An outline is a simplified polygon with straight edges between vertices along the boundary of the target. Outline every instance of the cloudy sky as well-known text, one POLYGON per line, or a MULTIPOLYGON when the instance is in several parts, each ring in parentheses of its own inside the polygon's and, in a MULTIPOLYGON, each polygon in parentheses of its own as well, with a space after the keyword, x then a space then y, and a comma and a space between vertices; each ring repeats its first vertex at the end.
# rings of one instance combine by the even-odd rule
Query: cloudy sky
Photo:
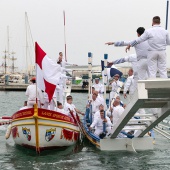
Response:
MULTIPOLYGON (((103 44, 108 41, 129 40, 136 38, 136 31, 137 27, 142 26, 148 29, 151 25, 151 20, 153 16, 158 15, 161 17, 162 21, 161 25, 165 28, 166 0, 88 0, 0 0, 0 55, 3 56, 3 52, 7 46, 7 27, 9 24, 10 36, 10 50, 16 52, 16 57, 18 58, 17 65, 21 68, 25 68, 25 12, 27 12, 33 40, 38 42, 39 44, 51 58, 56 59, 59 51, 64 51, 63 10, 66 12, 66 33, 67 45, 68 61, 74 63, 81 65, 87 64, 87 52, 93 52, 93 64, 100 64, 100 60, 103 58, 103 54, 106 53, 109 55, 109 60, 114 60, 135 52, 132 50, 127 54, 125 52, 125 48, 116 48, 112 46, 107 46, 103 44)), ((28 44, 31 49, 32 43, 28 34, 28 44)), ((167 53, 168 57, 170 54, 170 47, 168 47, 167 53)), ((170 56, 168 58, 168 67, 170 67, 170 56)), ((1 56, 0 63, 3 61, 1 56)), ((33 56, 29 61, 33 60, 33 56)))

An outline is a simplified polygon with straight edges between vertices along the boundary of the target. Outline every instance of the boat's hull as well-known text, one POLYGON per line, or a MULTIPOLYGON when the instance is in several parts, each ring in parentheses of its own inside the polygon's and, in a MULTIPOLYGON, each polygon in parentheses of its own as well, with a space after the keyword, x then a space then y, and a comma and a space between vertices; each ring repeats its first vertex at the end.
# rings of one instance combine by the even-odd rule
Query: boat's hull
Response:
POLYGON ((85 137, 94 145, 98 148, 100 149, 100 138, 92 133, 89 129, 87 121, 88 122, 90 121, 88 120, 89 116, 90 110, 87 108, 86 110, 84 119, 82 123, 80 123, 81 127, 82 130, 85 137))
POLYGON ((80 125, 83 127, 81 127, 86 138, 94 145, 99 149, 105 151, 132 151, 134 152, 143 150, 153 150, 153 139, 150 137, 146 136, 142 138, 134 138, 132 139, 127 137, 121 138, 107 138, 101 139, 97 136, 92 133, 89 129, 88 125, 89 123, 89 119, 88 121, 90 110, 88 109, 86 109, 86 113, 84 118, 84 122, 80 125))
POLYGON ((25 109, 27 110, 23 110, 16 113, 12 116, 12 124, 11 128, 12 136, 16 144, 19 145, 30 148, 35 148, 39 153, 41 150, 48 149, 67 147, 73 145, 76 143, 79 137, 79 129, 77 125, 73 120, 73 119, 63 114, 48 110, 42 109, 38 109, 38 114, 35 114, 35 109, 25 109))

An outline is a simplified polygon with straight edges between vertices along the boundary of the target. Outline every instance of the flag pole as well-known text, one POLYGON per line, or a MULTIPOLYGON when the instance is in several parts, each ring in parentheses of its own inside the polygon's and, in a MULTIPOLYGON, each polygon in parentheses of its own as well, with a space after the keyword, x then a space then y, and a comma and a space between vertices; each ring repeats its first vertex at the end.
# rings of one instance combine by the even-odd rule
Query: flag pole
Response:
POLYGON ((66 63, 67 61, 67 54, 66 41, 66 27, 65 23, 66 25, 65 18, 65 11, 63 11, 63 15, 64 23, 64 47, 65 59, 66 63))
POLYGON ((168 20, 169 8, 169 0, 167 0, 166 11, 166 23, 165 28, 167 31, 168 27, 168 20))
MULTIPOLYGON (((106 92, 107 78, 107 64, 108 54, 104 54, 104 99, 106 103, 106 92)), ((103 126, 103 131, 105 134, 106 130, 106 124, 104 121, 103 126)), ((106 108, 105 106, 104 113, 104 119, 106 119, 106 108)))
POLYGON ((37 81, 37 63, 36 65, 37 61, 36 50, 37 46, 37 42, 35 42, 35 48, 34 46, 35 50, 35 65, 36 73, 35 78, 36 76, 36 104, 38 104, 38 94, 37 81))
POLYGON ((88 79, 89 85, 88 89, 89 87, 88 92, 88 97, 90 109, 90 125, 92 122, 92 107, 91 103, 92 97, 92 54, 90 51, 88 54, 88 79))

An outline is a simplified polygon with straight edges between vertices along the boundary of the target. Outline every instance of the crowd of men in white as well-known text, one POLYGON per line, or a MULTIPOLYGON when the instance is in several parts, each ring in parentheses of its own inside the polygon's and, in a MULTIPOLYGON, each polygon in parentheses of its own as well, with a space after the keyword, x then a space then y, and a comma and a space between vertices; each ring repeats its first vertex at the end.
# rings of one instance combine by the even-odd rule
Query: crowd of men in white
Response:
MULTIPOLYGON (((137 53, 127 56, 122 59, 125 62, 131 62, 132 66, 128 73, 128 77, 126 82, 124 86, 124 98, 127 98, 127 93, 129 90, 129 99, 131 99, 134 93, 137 89, 137 80, 145 80, 149 78, 156 78, 157 70, 159 73, 161 78, 167 78, 166 55, 166 46, 170 44, 169 34, 165 29, 160 26, 160 17, 157 16, 152 19, 152 28, 146 30, 142 27, 138 27, 137 32, 138 38, 133 41, 124 42, 126 41, 111 42, 105 43, 108 45, 123 46, 127 46, 126 51, 130 49, 130 47, 134 47, 137 53)), ((111 129, 117 122, 124 110, 126 106, 121 101, 117 90, 120 86, 119 76, 120 75, 116 74, 112 82, 110 83, 112 87, 112 91, 110 93, 110 100, 114 99, 114 102, 109 107, 106 117, 104 117, 104 110, 106 110, 106 103, 103 97, 104 89, 103 85, 99 81, 99 79, 95 79, 95 82, 92 88, 92 98, 86 107, 90 107, 92 104, 92 124, 90 125, 90 129, 95 129, 94 133, 99 136, 103 131, 103 122, 105 122, 107 131, 108 133, 111 129)), ((61 100, 58 102, 56 110, 57 111, 70 116, 70 110, 76 113, 76 112, 82 114, 75 106, 72 102, 72 96, 67 96, 66 101, 64 105, 64 110, 62 105, 63 95, 59 94, 61 100)), ((26 93, 28 97, 28 103, 26 107, 32 107, 35 102, 36 94, 35 84, 35 80, 32 80, 32 84, 28 86, 26 93)), ((50 104, 50 110, 55 110, 54 102, 48 104, 48 98, 45 92, 43 98, 40 90, 38 91, 40 103, 39 104, 44 108, 48 109, 50 104)), ((137 113, 143 113, 146 111, 143 109, 139 109, 137 113)), ((118 62, 111 62, 107 65, 118 64, 118 62)), ((67 64, 62 59, 61 58, 61 63, 67 64)), ((61 86, 63 86, 62 83, 61 81, 61 86)))

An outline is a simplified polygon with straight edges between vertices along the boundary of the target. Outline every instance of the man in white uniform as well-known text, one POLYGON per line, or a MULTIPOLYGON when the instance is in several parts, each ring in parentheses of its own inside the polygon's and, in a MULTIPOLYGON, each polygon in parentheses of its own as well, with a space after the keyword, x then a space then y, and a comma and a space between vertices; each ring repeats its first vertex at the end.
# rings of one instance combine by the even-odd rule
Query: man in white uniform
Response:
POLYGON ((83 113, 78 110, 72 102, 73 102, 73 99, 71 95, 70 95, 68 96, 67 96, 66 100, 67 98, 67 100, 64 106, 64 110, 68 116, 72 117, 70 113, 70 111, 72 111, 75 117, 77 112, 78 113, 82 115, 85 115, 83 113))
POLYGON ((129 69, 128 73, 128 77, 126 82, 124 86, 124 92, 123 90, 124 98, 127 98, 127 91, 129 91, 129 95, 131 100, 132 98, 132 97, 136 89, 136 87, 134 87, 134 80, 133 69, 129 69))
POLYGON ((89 129, 92 130, 95 126, 95 130, 94 134, 98 136, 103 132, 103 124, 105 121, 106 125, 106 130, 108 133, 112 130, 111 129, 112 124, 110 120, 106 115, 106 118, 104 118, 104 110, 101 110, 100 113, 100 117, 95 118, 89 129))
POLYGON ((63 59, 63 53, 61 52, 59 52, 59 56, 58 59, 57 64, 61 65, 61 67, 66 68, 66 65, 71 65, 76 66, 78 65, 69 63, 63 59))
POLYGON ((121 58, 112 62, 108 62, 110 63, 107 65, 118 64, 122 63, 127 62, 131 63, 134 74, 134 84, 137 88, 138 74, 138 70, 137 61, 138 63, 137 59, 137 55, 136 54, 133 54, 126 56, 123 58, 121 58))
MULTIPOLYGON (((147 41, 143 42, 139 44, 136 44, 134 47, 136 52, 135 61, 134 58, 129 57, 125 57, 123 61, 123 58, 119 59, 113 62, 113 64, 117 64, 125 62, 130 62, 132 63, 132 67, 134 71, 134 79, 137 80, 144 80, 148 78, 148 73, 147 58, 149 45, 147 41)), ((123 46, 127 46, 132 43, 130 42, 132 41, 119 41, 115 42, 109 42, 105 44, 109 45, 113 45, 113 44, 117 47, 123 46)), ((137 36, 139 37, 144 33, 145 29, 143 27, 139 27, 136 32, 137 32, 137 36)))
POLYGON ((63 59, 63 53, 61 52, 59 52, 59 56, 57 61, 57 65, 58 63, 62 68, 62 74, 64 75, 61 75, 60 80, 57 85, 58 86, 56 90, 56 97, 60 96, 59 97, 59 102, 63 104, 63 101, 64 91, 66 87, 66 82, 67 78, 66 75, 66 71, 71 71, 68 69, 66 69, 66 66, 69 65, 77 66, 77 65, 69 63, 63 59))
POLYGON ((95 94, 97 97, 97 99, 96 100, 101 104, 104 106, 105 106, 105 102, 104 98, 100 96, 98 91, 95 91, 91 94, 95 94))
POLYGON ((57 101, 58 101, 63 104, 64 91, 65 87, 65 81, 67 77, 68 76, 66 76, 63 74, 61 74, 61 75, 56 88, 56 97, 57 101))
POLYGON ((56 111, 60 113, 65 114, 67 115, 64 109, 63 110, 63 106, 62 103, 58 102, 57 105, 56 111))
POLYGON ((44 109, 49 109, 54 111, 56 99, 56 97, 55 92, 52 99, 49 104, 49 100, 48 95, 45 91, 44 93, 44 109))
POLYGON ((104 88, 103 83, 102 85, 99 81, 99 78, 95 78, 95 82, 92 87, 94 87, 96 92, 97 90, 99 94, 101 97, 102 97, 104 93, 104 88))
MULTIPOLYGON (((117 91, 120 86, 119 76, 117 73, 115 76, 114 74, 114 79, 112 83, 111 82, 112 90, 110 93, 110 100, 111 102, 117 93, 117 91)), ((119 96, 119 93, 118 94, 119 96)))
POLYGON ((145 31, 140 37, 133 41, 131 43, 126 49, 127 50, 129 50, 131 46, 133 46, 132 47, 145 41, 148 41, 149 46, 147 59, 148 63, 149 77, 152 78, 156 78, 157 71, 159 71, 160 77, 163 78, 167 78, 166 55, 166 46, 169 45, 170 45, 170 38, 167 30, 166 30, 160 26, 160 18, 159 16, 155 16, 154 18, 153 16, 152 25, 153 27, 145 31))
POLYGON ((124 109, 121 105, 120 107, 120 100, 116 99, 113 103, 113 105, 110 109, 110 113, 109 111, 108 116, 109 116, 111 121, 113 122, 113 126, 116 124, 121 115, 124 111, 124 109))
POLYGON ((98 98, 97 100, 98 95, 97 92, 94 91, 92 95, 92 100, 91 100, 89 105, 86 107, 90 107, 90 103, 92 106, 92 122, 94 119, 94 115, 98 110, 99 112, 99 107, 102 103, 98 98))
POLYGON ((104 105, 101 104, 99 107, 99 109, 96 113, 95 111, 94 118, 95 119, 97 118, 100 117, 100 111, 103 110, 104 110, 104 105))
POLYGON ((38 87, 36 88, 36 80, 37 79, 33 78, 31 80, 32 83, 27 87, 26 94, 27 97, 28 95, 28 100, 27 104, 28 108, 33 108, 34 104, 36 104, 36 97, 37 97, 38 105, 38 107, 40 107, 44 105, 43 95, 42 92, 38 87), (37 95, 36 94, 36 90, 37 88, 37 95))

